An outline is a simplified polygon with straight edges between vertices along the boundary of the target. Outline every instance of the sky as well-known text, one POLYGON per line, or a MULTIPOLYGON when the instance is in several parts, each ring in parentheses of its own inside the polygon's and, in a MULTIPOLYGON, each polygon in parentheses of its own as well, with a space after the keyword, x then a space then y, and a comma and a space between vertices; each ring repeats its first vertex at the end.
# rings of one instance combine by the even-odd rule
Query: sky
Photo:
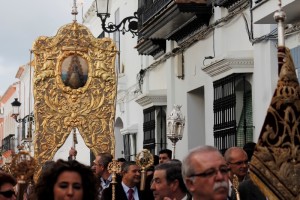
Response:
MULTIPOLYGON (((64 25, 72 22, 74 17, 71 15, 73 3, 73 0, 10 0, 6 1, 2 0, 0 3, 0 96, 3 95, 10 85, 18 81, 15 76, 20 66, 24 65, 30 61, 30 50, 35 40, 40 36, 55 36, 59 28, 64 25)), ((78 14, 77 19, 80 24, 82 21, 82 9, 84 13, 89 8, 93 1, 94 0, 80 0, 78 3, 78 14)))

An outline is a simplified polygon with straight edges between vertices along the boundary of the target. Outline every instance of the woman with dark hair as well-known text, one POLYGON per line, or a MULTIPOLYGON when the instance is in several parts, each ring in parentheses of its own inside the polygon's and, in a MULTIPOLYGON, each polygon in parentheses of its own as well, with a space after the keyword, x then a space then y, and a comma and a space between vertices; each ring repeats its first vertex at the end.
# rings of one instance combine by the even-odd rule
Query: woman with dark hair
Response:
POLYGON ((16 179, 10 175, 6 173, 2 172, 0 172, 0 200, 16 200, 16 196, 15 192, 14 187, 17 183, 16 179))
POLYGON ((75 160, 67 161, 61 160, 57 160, 55 164, 40 177, 36 185, 35 184, 34 192, 31 199, 36 200, 60 200, 64 199, 83 200, 96 200, 98 197, 98 189, 97 180, 90 168, 82 164, 75 160))

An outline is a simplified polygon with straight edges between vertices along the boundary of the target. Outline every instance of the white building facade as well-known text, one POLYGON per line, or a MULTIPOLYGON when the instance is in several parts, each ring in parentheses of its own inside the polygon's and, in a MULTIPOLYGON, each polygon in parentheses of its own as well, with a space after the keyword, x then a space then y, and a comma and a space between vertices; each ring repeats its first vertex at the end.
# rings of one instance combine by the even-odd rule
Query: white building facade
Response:
MULTIPOLYGON (((277 82, 278 72, 276 43, 277 26, 272 14, 278 9, 278 2, 274 0, 224 0, 210 1, 198 0, 194 1, 186 0, 113 0, 109 9, 111 14, 107 22, 118 23, 127 16, 132 16, 134 12, 138 12, 139 35, 134 37, 131 33, 123 34, 119 32, 109 33, 102 32, 100 19, 96 15, 95 1, 84 16, 84 23, 92 32, 95 37, 113 37, 119 51, 116 61, 116 66, 118 73, 118 90, 115 121, 115 158, 123 157, 129 160, 134 160, 137 153, 145 148, 150 149, 152 153, 157 154, 162 149, 167 148, 172 149, 171 141, 166 138, 166 120, 172 109, 174 104, 182 105, 181 110, 186 119, 183 137, 176 145, 176 158, 181 159, 190 149, 200 145, 213 145, 223 151, 232 146, 242 146, 249 141, 257 142, 264 119, 277 82)), ((286 46, 290 48, 297 68, 300 62, 300 41, 299 28, 300 16, 295 8, 299 8, 300 0, 285 0, 282 6, 287 15, 286 46)), ((30 85, 30 68, 25 66, 22 71, 18 71, 20 83, 17 96, 22 104, 20 117, 24 117, 33 110, 32 89, 30 85)), ((77 132, 79 141, 78 148, 78 160, 86 164, 90 164, 89 151, 77 132)), ((72 145, 71 133, 65 144, 57 153, 54 159, 67 158, 69 149, 72 145)), ((15 131, 21 134, 20 130, 15 131)))
POLYGON ((20 124, 16 123, 15 119, 11 117, 13 113, 13 109, 11 105, 11 101, 12 103, 16 97, 18 99, 19 87, 20 82, 16 82, 9 86, 5 93, 1 96, 0 101, 0 111, 1 109, 0 118, 0 128, 1 150, 1 157, 0 166, 2 166, 12 161, 12 158, 17 149, 19 134, 18 134, 21 127, 20 124))
MULTIPOLYGON (((132 38, 132 33, 121 34, 117 32, 104 35, 111 37, 115 40, 119 50, 119 55, 116 66, 119 70, 118 99, 115 125, 116 147, 116 157, 123 157, 133 159, 135 154, 145 148, 149 148, 155 155, 163 148, 171 148, 171 143, 166 137, 166 118, 175 104, 183 105, 181 109, 186 119, 186 125, 183 137, 176 145, 176 158, 182 158, 190 148, 205 144, 215 146, 223 151, 230 146, 242 146, 246 143, 252 141, 257 142, 267 109, 277 83, 277 54, 276 43, 277 26, 272 16, 278 8, 277 0, 251 1, 246 0, 222 1, 182 1, 164 0, 152 1, 114 0, 109 8, 111 16, 107 21, 118 22, 137 11, 139 15, 139 36, 132 38)), ((299 46, 299 23, 300 16, 294 8, 299 6, 299 1, 283 1, 283 9, 287 14, 290 29, 286 38, 286 46, 291 49, 295 60, 300 56, 297 50, 299 46)), ((94 3, 84 17, 84 24, 90 28, 95 37, 103 36, 100 19, 96 15, 96 8, 94 3)))

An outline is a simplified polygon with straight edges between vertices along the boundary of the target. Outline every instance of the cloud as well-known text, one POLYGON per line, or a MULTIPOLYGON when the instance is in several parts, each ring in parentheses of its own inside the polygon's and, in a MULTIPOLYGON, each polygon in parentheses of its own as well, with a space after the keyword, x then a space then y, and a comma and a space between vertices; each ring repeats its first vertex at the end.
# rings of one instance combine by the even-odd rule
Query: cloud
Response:
MULTIPOLYGON (((64 25, 73 21, 73 17, 71 14, 73 4, 73 0, 11 0, 3 2, 0 6, 0 17, 1 21, 0 42, 0 96, 6 91, 8 87, 16 81, 15 76, 19 67, 29 62, 30 58, 30 50, 35 40, 40 36, 55 36, 59 28, 64 25)), ((88 8, 93 0, 83 2, 86 3, 85 7, 88 8)), ((80 12, 79 7, 77 12, 80 12)))
POLYGON ((16 64, 6 65, 4 66, 0 56, 0 95, 3 95, 10 85, 11 85, 15 82, 18 81, 15 77, 15 76, 17 72, 15 67, 13 66, 16 64))

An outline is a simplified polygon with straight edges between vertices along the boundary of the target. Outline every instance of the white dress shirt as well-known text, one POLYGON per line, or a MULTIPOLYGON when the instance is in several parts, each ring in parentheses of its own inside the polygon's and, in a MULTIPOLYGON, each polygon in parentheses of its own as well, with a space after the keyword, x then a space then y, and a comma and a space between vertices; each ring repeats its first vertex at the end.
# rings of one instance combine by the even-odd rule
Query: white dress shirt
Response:
MULTIPOLYGON (((133 195, 134 199, 135 200, 139 200, 138 191, 137 187, 134 187, 132 188, 134 191, 133 195)), ((128 199, 128 192, 130 188, 123 183, 123 180, 122 183, 121 183, 124 190, 127 196, 128 199)))

